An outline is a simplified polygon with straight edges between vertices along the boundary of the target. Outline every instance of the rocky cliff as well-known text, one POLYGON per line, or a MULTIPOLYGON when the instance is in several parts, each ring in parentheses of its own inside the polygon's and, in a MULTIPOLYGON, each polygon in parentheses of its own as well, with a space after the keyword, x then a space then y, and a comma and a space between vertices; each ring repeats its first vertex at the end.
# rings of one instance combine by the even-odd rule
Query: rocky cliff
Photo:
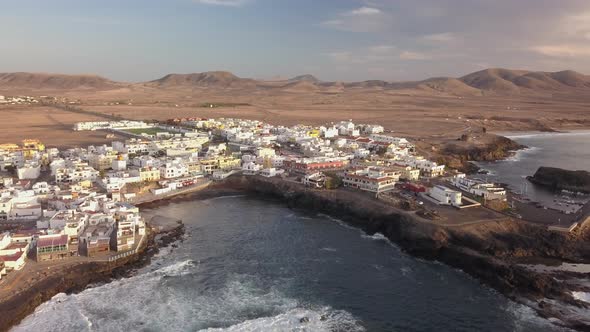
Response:
POLYGON ((516 151, 526 147, 504 136, 492 135, 488 135, 479 143, 459 140, 445 144, 439 152, 437 160, 441 163, 458 170, 469 173, 476 171, 479 168, 470 162, 477 161, 494 161, 504 159, 510 156, 516 151))
MULTIPOLYGON (((590 262, 590 249, 587 244, 568 235, 548 231, 542 227, 515 220, 500 222, 490 222, 470 226, 453 228, 439 226, 432 222, 421 221, 410 213, 398 210, 364 193, 345 190, 323 191, 309 190, 295 183, 259 177, 231 177, 217 187, 245 191, 253 194, 280 200, 293 208, 305 209, 329 214, 363 230, 369 234, 382 233, 408 253, 425 259, 436 260, 460 269, 512 299, 523 302, 530 301, 540 304, 532 307, 545 317, 554 317, 555 308, 540 300, 549 298, 573 306, 585 306, 570 295, 571 287, 576 287, 563 280, 557 281, 552 275, 534 272, 516 263, 524 258, 548 259, 575 262, 590 262)), ((584 329, 590 326, 576 321, 568 321, 568 317, 561 317, 568 326, 584 329)))

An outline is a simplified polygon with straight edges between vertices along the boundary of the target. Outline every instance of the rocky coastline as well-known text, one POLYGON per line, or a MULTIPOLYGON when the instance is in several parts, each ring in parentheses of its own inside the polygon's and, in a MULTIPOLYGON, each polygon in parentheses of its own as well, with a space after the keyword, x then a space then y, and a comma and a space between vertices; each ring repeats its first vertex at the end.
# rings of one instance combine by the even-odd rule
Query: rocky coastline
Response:
POLYGON ((445 144, 439 153, 437 160, 441 163, 458 170, 469 174, 477 172, 480 168, 472 162, 485 161, 495 161, 505 159, 511 156, 517 151, 527 147, 520 144, 507 137, 496 135, 492 135, 488 134, 487 140, 485 144, 470 144, 470 142, 457 141, 445 144))
MULTIPOLYGON (((554 323, 581 331, 590 331, 590 319, 576 316, 571 312, 577 308, 588 309, 588 304, 573 297, 572 291, 590 291, 575 281, 590 275, 559 272, 553 273, 542 273, 528 269, 521 263, 533 260, 540 261, 546 260, 584 264, 590 264, 590 225, 583 227, 575 234, 566 234, 549 231, 543 227, 516 220, 492 222, 456 228, 440 226, 433 222, 422 221, 411 213, 396 209, 364 193, 346 190, 310 190, 298 184, 275 178, 237 175, 211 184, 203 190, 160 201, 141 204, 142 208, 153 209, 177 201, 186 201, 238 194, 244 194, 279 201, 292 208, 327 214, 363 230, 370 235, 381 233, 409 254, 419 258, 438 261, 461 270, 513 300, 533 308, 540 316, 551 319, 554 323)), ((61 292, 70 293, 82 291, 90 284, 108 282, 113 279, 127 276, 137 268, 149 263, 150 258, 159 248, 177 240, 184 232, 183 224, 157 235, 151 232, 147 247, 139 253, 116 263, 84 263, 65 270, 35 285, 31 289, 0 304, 0 312, 7 313, 0 318, 0 331, 5 331, 33 312, 36 307, 61 292)))
POLYGON ((557 324, 584 331, 590 331, 590 319, 581 319, 572 313, 578 308, 589 309, 588 303, 577 300, 572 295, 571 291, 589 291, 577 283, 573 275, 535 272, 520 264, 528 259, 547 260, 584 264, 590 263, 590 247, 585 239, 590 232, 590 227, 583 228, 580 234, 565 234, 549 231, 543 227, 516 220, 492 222, 455 228, 439 226, 432 222, 419 221, 414 215, 394 208, 363 193, 345 190, 322 191, 310 190, 298 184, 277 179, 254 176, 234 176, 212 186, 198 195, 221 195, 239 192, 280 201, 293 208, 328 214, 363 230, 370 235, 380 232, 409 254, 419 258, 438 261, 461 270, 515 301, 530 306, 543 317, 550 318, 557 324))
POLYGON ((70 294, 80 292, 92 284, 107 283, 113 280, 129 276, 135 270, 149 264, 152 256, 161 248, 169 245, 180 238, 184 233, 184 226, 181 222, 161 232, 149 231, 147 240, 145 245, 139 249, 137 253, 112 262, 104 261, 93 261, 83 262, 57 270, 51 275, 41 279, 24 291, 14 295, 0 302, 0 332, 7 331, 33 312, 40 305, 60 293, 70 294))

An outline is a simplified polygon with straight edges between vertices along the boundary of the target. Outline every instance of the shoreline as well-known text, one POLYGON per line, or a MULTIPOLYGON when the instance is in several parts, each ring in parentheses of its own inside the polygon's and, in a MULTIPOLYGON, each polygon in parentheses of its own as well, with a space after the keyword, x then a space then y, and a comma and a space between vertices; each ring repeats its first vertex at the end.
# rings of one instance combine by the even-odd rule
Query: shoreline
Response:
MULTIPOLYGON (((322 213, 338 218, 370 235, 381 233, 407 253, 415 257, 430 260, 435 260, 461 270, 510 299, 531 308, 544 318, 560 318, 561 325, 580 330, 590 330, 589 322, 582 323, 568 320, 552 305, 543 300, 547 298, 561 300, 566 304, 584 308, 584 304, 565 291, 563 286, 554 280, 553 275, 530 270, 517 262, 527 256, 507 252, 485 253, 491 249, 484 244, 476 244, 484 248, 474 248, 472 244, 464 243, 460 237, 470 233, 470 226, 456 230, 451 231, 446 227, 437 225, 433 222, 418 221, 411 214, 393 209, 380 201, 372 199, 359 192, 339 191, 313 191, 296 184, 282 182, 278 179, 273 179, 256 176, 233 176, 221 182, 216 182, 202 189, 139 204, 144 208, 155 211, 157 207, 174 203, 245 194, 253 197, 271 199, 285 204, 289 207, 313 212, 322 213), (372 208, 367 209, 366 204, 370 204, 372 208)), ((109 282, 114 279, 125 277, 132 271, 149 263, 149 258, 161 247, 155 242, 156 234, 151 234, 149 244, 132 262, 126 262, 112 270, 99 272, 96 280, 85 280, 64 292, 74 293, 85 290, 89 284, 97 282, 109 282)), ((43 298, 34 297, 34 306, 29 308, 26 314, 13 322, 5 331, 33 312, 38 305, 48 300, 55 295, 65 291, 59 291, 48 297, 52 293, 45 290, 43 298)), ((569 253, 563 252, 552 256, 561 256, 561 262, 580 263, 584 258, 590 264, 588 257, 574 257, 569 253)), ((182 232, 174 234, 164 240, 164 246, 179 238, 182 232)), ((504 227, 498 222, 492 222, 492 230, 504 227)), ((539 231, 539 226, 530 226, 539 231)), ((514 247, 513 251, 523 250, 514 247)), ((568 276, 565 272, 559 276, 568 276)), ((0 310, 5 303, 0 303, 0 310)))
MULTIPOLYGON (((277 179, 270 179, 257 176, 233 176, 221 182, 209 182, 166 195, 135 203, 139 207, 154 210, 158 207, 180 201, 188 201, 243 194, 267 198, 284 203, 289 207, 327 214, 338 218, 370 235, 381 233, 412 256, 430 260, 436 260, 463 271, 512 300, 530 307, 543 317, 548 318, 560 317, 561 313, 550 304, 543 302, 544 298, 558 299, 572 305, 583 306, 581 302, 565 292, 563 287, 556 282, 552 274, 530 271, 514 262, 533 253, 537 248, 527 247, 522 248, 516 243, 504 243, 495 237, 492 243, 470 243, 469 232, 465 234, 455 230, 451 231, 435 222, 425 222, 405 211, 380 208, 387 205, 377 200, 365 201, 345 199, 348 194, 357 199, 365 193, 347 193, 341 196, 341 190, 317 192, 292 183, 282 183, 277 179), (362 205, 368 202, 375 208, 369 209, 362 205)), ((88 285, 99 282, 105 283, 128 276, 131 271, 146 265, 159 248, 166 246, 180 237, 179 226, 170 233, 164 231, 161 244, 156 239, 157 234, 150 233, 145 248, 136 254, 114 263, 86 262, 61 270, 50 277, 42 279, 25 292, 0 302, 0 312, 9 313, 10 318, 0 318, 0 331, 7 331, 35 310, 37 306, 59 293, 76 293, 87 289, 88 285), (83 276, 76 279, 72 275, 83 276)), ((580 257, 573 257, 571 252, 562 252, 557 248, 549 246, 541 256, 557 257, 564 262, 580 263, 580 257)), ((574 321, 566 321, 561 325, 581 330, 590 330, 590 322, 579 324, 574 321)), ((566 242, 559 233, 554 237, 545 234, 541 241, 557 240, 561 244, 566 242)), ((513 155, 525 147, 521 146, 516 150, 504 149, 500 160, 513 155)), ((503 227, 499 222, 493 222, 492 232, 503 227)), ((540 230, 524 227, 524 232, 540 230)), ((507 225, 523 232, 517 225, 507 225)), ((460 158, 463 162, 472 163, 469 159, 460 158)), ((589 257, 584 255, 585 262, 590 263, 589 257)), ((512 146, 509 141, 503 148, 512 146)), ((553 135, 557 133, 539 133, 553 135)), ((485 149, 479 153, 485 154, 485 149)))
POLYGON ((25 291, 15 294, 8 298, 3 299, 0 303, 0 332, 8 331, 34 312, 38 306, 60 293, 72 294, 83 291, 93 284, 100 283, 109 283, 114 280, 127 277, 134 271, 150 263, 152 256, 162 248, 166 247, 181 237, 184 232, 184 226, 181 222, 174 227, 160 232, 149 230, 147 234, 148 238, 145 244, 136 253, 112 262, 96 261, 84 262, 60 269, 51 275, 39 280, 25 291))
MULTIPOLYGON (((589 264, 590 258, 586 248, 578 246, 580 240, 574 241, 567 236, 549 231, 544 227, 517 220, 503 221, 491 221, 483 225, 473 225, 450 227, 417 219, 414 215, 395 209, 380 201, 372 199, 363 193, 346 191, 316 191, 294 184, 282 183, 278 180, 253 176, 232 177, 196 195, 182 199, 186 200, 242 194, 246 194, 259 198, 268 198, 282 202, 289 207, 328 215, 338 218, 370 235, 381 233, 407 253, 418 258, 437 261, 461 270, 510 299, 531 308, 539 315, 557 325, 583 331, 590 331, 590 321, 575 316, 575 309, 589 309, 588 304, 573 297, 571 292, 578 291, 588 292, 588 289, 574 283, 574 279, 589 276, 558 271, 534 271, 520 263, 527 259, 556 260, 564 263, 589 264)), ((590 224, 586 231, 590 234, 590 224)))

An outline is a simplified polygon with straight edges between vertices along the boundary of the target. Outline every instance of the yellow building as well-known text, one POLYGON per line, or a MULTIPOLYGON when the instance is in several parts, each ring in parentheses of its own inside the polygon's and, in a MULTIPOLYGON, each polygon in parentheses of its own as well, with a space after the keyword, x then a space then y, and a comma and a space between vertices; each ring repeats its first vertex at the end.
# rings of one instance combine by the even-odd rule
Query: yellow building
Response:
POLYGON ((10 152, 15 151, 20 149, 20 147, 16 144, 10 143, 6 143, 4 144, 0 144, 0 150, 2 150, 10 152))
POLYGON ((45 146, 43 143, 36 139, 26 139, 22 141, 23 147, 24 149, 40 151, 44 151, 45 150, 45 146))
POLYGON ((420 174, 420 170, 409 166, 394 165, 392 168, 400 172, 400 178, 403 179, 410 181, 417 181, 419 178, 420 174))
POLYGON ((241 160, 237 158, 229 156, 220 156, 218 157, 217 157, 219 168, 220 169, 225 171, 241 167, 241 160))
POLYGON ((88 180, 81 180, 83 181, 79 181, 78 184, 81 188, 91 188, 92 186, 92 181, 88 180))
POLYGON ((230 156, 217 156, 219 157, 203 160, 200 161, 200 171, 206 174, 213 174, 216 170, 228 171, 237 168, 241 167, 241 160, 237 158, 230 156))
POLYGON ((109 169, 112 167, 113 160, 117 159, 117 155, 113 154, 101 155, 103 154, 91 154, 88 158, 88 162, 91 167, 99 171, 101 171, 109 169))
POLYGON ((307 136, 315 138, 320 137, 321 131, 317 129, 310 129, 312 130, 308 130, 306 134, 307 136))
POLYGON ((156 181, 160 180, 160 170, 155 168, 141 168, 139 172, 141 181, 144 182, 149 182, 156 181))

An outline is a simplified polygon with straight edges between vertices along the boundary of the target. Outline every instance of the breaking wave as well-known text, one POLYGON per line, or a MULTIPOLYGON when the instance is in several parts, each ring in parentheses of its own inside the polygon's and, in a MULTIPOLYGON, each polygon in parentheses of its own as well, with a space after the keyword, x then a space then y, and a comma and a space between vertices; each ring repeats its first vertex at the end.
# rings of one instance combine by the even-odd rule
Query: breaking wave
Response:
POLYGON ((49 332, 78 331, 130 331, 147 329, 154 331, 264 331, 270 330, 283 331, 299 330, 304 331, 364 331, 362 326, 349 312, 323 307, 315 308, 286 296, 274 288, 259 287, 257 281, 248 275, 236 275, 226 281, 221 289, 214 289, 197 292, 191 290, 192 286, 188 279, 179 280, 167 278, 171 276, 182 277, 195 269, 196 264, 189 259, 126 279, 118 280, 108 284, 86 290, 78 294, 59 294, 37 308, 33 314, 28 317, 12 330, 16 332, 36 330, 49 332))
POLYGON ((586 292, 581 292, 575 291, 577 292, 573 292, 572 294, 575 299, 589 303, 590 303, 590 293, 586 292))
POLYGON ((539 137, 562 136, 574 136, 585 135, 590 134, 590 131, 584 130, 580 130, 582 131, 560 132, 539 132, 523 134, 517 133, 503 135, 506 137, 512 139, 532 138, 539 137))
POLYGON ((266 331, 315 331, 319 332, 326 331, 348 331, 352 332, 365 330, 354 317, 345 311, 339 310, 333 310, 328 307, 313 310, 301 308, 296 308, 272 317, 266 317, 250 320, 224 328, 211 328, 200 331, 213 332, 223 332, 266 331))

